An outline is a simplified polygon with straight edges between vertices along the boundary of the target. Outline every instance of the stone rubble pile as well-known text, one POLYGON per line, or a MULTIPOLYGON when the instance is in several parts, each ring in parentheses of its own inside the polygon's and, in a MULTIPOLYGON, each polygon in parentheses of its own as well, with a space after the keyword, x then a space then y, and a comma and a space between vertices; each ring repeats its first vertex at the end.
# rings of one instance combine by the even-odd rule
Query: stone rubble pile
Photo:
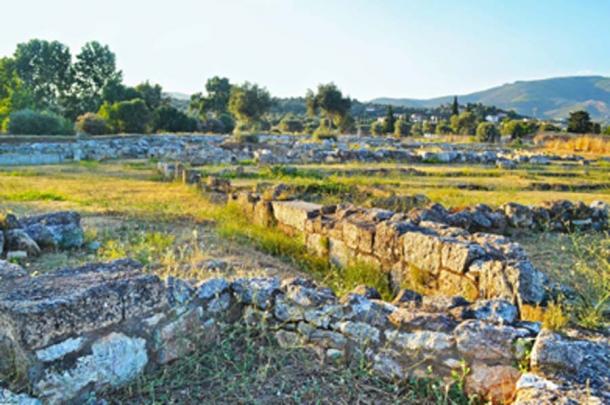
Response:
POLYGON ((602 231, 608 229, 608 217, 609 209, 608 204, 602 201, 596 201, 588 205, 582 202, 573 203, 567 200, 546 201, 539 205, 527 206, 512 202, 504 204, 497 209, 493 209, 485 204, 481 204, 463 209, 450 211, 438 203, 426 208, 416 208, 409 212, 409 217, 416 222, 425 221, 431 221, 465 229, 471 232, 483 232, 499 234, 510 234, 515 231, 526 230, 564 232, 568 232, 576 230, 590 230, 602 231))
POLYGON ((53 249, 69 249, 82 247, 84 240, 84 233, 80 221, 80 215, 73 211, 65 211, 48 214, 19 218, 11 214, 0 217, 0 258, 4 257, 8 259, 20 259, 30 256, 39 256, 42 250, 53 249))
POLYGON ((84 138, 66 142, 38 142, 0 144, 0 165, 54 164, 69 161, 123 159, 146 159, 150 158, 187 162, 193 165, 232 163, 248 160, 253 160, 262 164, 286 164, 395 161, 407 162, 495 164, 508 169, 514 168, 519 164, 525 163, 546 165, 553 161, 584 160, 576 155, 566 157, 523 151, 516 151, 494 145, 460 145, 444 143, 434 143, 432 151, 429 144, 391 137, 354 136, 350 135, 342 136, 337 140, 314 141, 311 136, 260 135, 258 143, 239 144, 234 142, 231 137, 220 135, 135 135, 106 138, 84 138))
POLYGON ((540 329, 540 324, 519 320, 518 309, 509 302, 497 299, 469 302, 461 297, 423 297, 412 291, 402 291, 393 303, 382 302, 374 289, 362 287, 342 298, 306 279, 259 278, 230 280, 219 278, 206 280, 196 285, 171 277, 164 282, 156 276, 142 272, 139 264, 130 260, 118 261, 61 270, 33 278, 21 275, 0 284, 0 401, 17 404, 84 402, 93 392, 126 384, 140 374, 188 355, 202 342, 220 335, 230 326, 246 324, 267 329, 283 347, 312 347, 325 362, 338 366, 364 360, 383 376, 397 381, 414 376, 443 378, 449 381, 453 372, 460 373, 467 366, 466 391, 498 403, 538 404, 565 403, 602 403, 609 400, 610 346, 607 339, 596 335, 568 336, 540 329), (8 391, 15 386, 33 394, 36 398, 8 391))

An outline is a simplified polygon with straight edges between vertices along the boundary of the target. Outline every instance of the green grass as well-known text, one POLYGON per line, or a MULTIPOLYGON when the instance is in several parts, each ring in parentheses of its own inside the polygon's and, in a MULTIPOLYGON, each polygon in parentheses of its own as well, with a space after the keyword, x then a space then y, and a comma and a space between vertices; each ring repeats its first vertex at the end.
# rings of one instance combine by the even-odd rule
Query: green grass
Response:
POLYGON ((67 197, 59 193, 48 191, 43 191, 29 190, 22 192, 18 192, 6 197, 7 201, 21 202, 44 201, 66 201, 67 197))

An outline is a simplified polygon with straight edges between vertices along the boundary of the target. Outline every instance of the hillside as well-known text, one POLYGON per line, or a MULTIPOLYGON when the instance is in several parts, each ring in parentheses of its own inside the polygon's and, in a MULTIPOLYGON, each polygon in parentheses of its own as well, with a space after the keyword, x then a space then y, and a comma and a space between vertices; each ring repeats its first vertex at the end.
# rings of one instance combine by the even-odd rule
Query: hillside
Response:
MULTIPOLYGON (((465 95, 458 96, 461 104, 471 102, 480 102, 486 105, 493 105, 506 110, 514 110, 519 114, 541 118, 554 119, 566 118, 569 112, 579 109, 586 109, 591 115, 594 120, 610 122, 610 78, 599 76, 579 76, 577 77, 566 77, 529 81, 520 81, 465 95)), ((433 107, 452 101, 452 96, 427 99, 408 99, 378 98, 371 101, 375 103, 390 104, 399 106, 422 107, 433 107)))

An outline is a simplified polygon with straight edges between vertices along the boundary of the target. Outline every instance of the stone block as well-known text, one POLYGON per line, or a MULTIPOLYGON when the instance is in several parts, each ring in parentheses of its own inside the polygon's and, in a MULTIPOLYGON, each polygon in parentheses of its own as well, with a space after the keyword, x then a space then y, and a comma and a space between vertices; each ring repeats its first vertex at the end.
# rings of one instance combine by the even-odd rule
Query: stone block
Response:
POLYGON ((321 205, 302 201, 272 201, 273 210, 276 221, 280 224, 288 226, 293 228, 300 232, 305 231, 305 224, 307 219, 314 218, 320 214, 321 205))

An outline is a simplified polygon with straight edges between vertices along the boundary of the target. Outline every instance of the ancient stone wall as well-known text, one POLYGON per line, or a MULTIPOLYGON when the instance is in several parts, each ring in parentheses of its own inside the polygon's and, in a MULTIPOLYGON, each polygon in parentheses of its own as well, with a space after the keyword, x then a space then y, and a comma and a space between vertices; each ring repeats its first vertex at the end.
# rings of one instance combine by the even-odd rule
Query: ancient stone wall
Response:
POLYGON ((235 142, 230 136, 216 135, 180 135, 156 134, 107 137, 76 138, 68 142, 21 142, 0 143, 0 165, 27 165, 60 163, 68 161, 122 159, 144 159, 153 158, 186 162, 192 165, 231 163, 246 160, 254 160, 263 164, 335 163, 346 162, 385 162, 464 163, 496 165, 505 169, 514 169, 520 164, 548 165, 555 161, 579 161, 586 163, 584 158, 576 156, 562 156, 526 151, 517 151, 497 145, 484 144, 463 146, 463 145, 436 143, 433 150, 428 150, 430 145, 409 140, 378 136, 342 136, 337 140, 314 141, 310 136, 259 135, 259 143, 241 144, 235 142))
POLYGON ((251 216, 254 222, 266 226, 275 225, 290 235, 302 235, 309 250, 340 267, 362 264, 371 266, 388 275, 395 289, 407 286, 440 295, 462 295, 469 299, 486 298, 502 298, 519 306, 544 304, 547 297, 547 280, 543 273, 535 269, 520 246, 501 236, 479 233, 471 234, 462 229, 431 221, 413 221, 403 214, 396 214, 388 210, 358 208, 350 205, 326 206, 299 201, 286 201, 268 200, 252 193, 234 193, 231 202, 240 206, 246 214, 251 216))
POLYGON ((280 346, 310 346, 326 361, 338 365, 364 360, 384 377, 398 381, 411 376, 431 376, 449 379, 453 371, 460 373, 467 369, 466 388, 468 392, 501 403, 512 401, 523 404, 552 403, 557 399, 577 401, 610 401, 605 388, 609 382, 610 350, 607 339, 569 337, 541 330, 539 324, 519 321, 517 307, 503 300, 485 300, 471 303, 460 297, 428 297, 408 292, 403 293, 392 303, 380 301, 373 290, 364 288, 339 299, 330 290, 300 278, 284 280, 265 278, 228 280, 220 278, 207 280, 197 285, 173 277, 163 282, 156 276, 142 272, 139 264, 128 259, 104 264, 92 264, 78 268, 61 270, 33 278, 21 274, 0 284, 0 402, 12 404, 60 403, 84 400, 92 392, 123 385, 140 374, 188 355, 203 340, 216 336, 235 323, 251 325, 274 333, 280 346), (37 399, 9 391, 10 387, 32 393, 37 399))

